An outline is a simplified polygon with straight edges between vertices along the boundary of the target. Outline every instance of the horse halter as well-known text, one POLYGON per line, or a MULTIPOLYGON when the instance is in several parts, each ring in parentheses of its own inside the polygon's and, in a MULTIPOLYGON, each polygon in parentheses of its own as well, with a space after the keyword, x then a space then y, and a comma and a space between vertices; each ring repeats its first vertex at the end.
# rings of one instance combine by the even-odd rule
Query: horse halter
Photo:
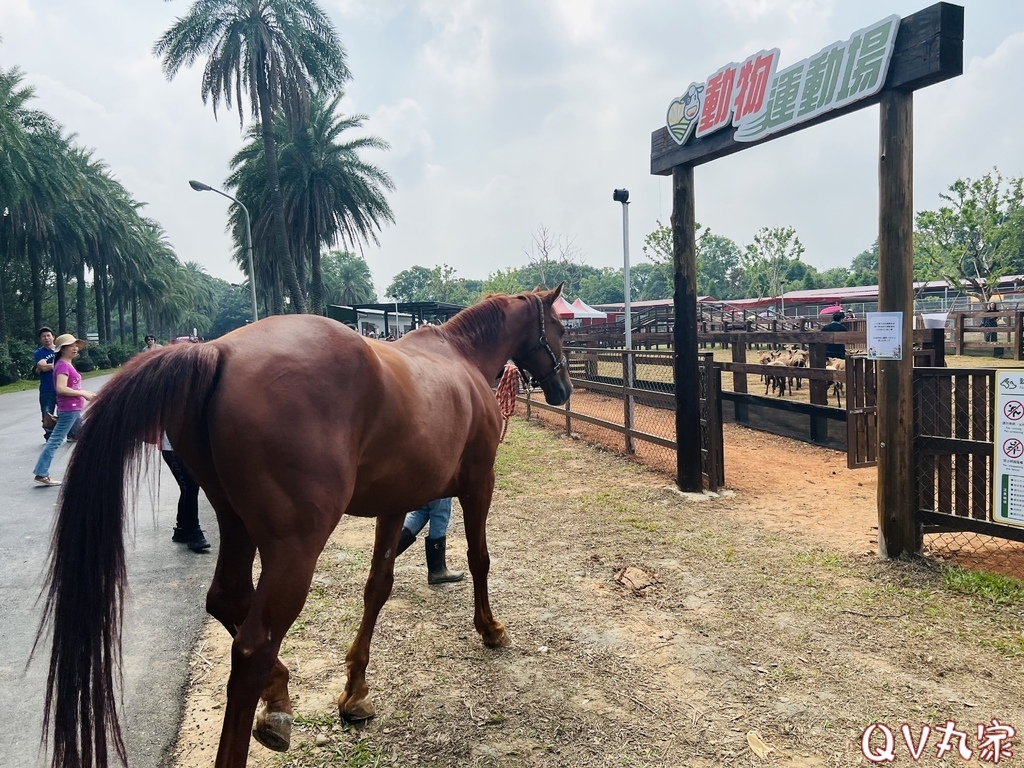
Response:
POLYGON ((563 353, 561 360, 557 359, 546 338, 543 310, 544 301, 538 296, 539 339, 538 343, 524 355, 519 358, 512 357, 513 362, 519 370, 524 382, 528 385, 534 387, 542 387, 544 383, 554 376, 563 368, 567 367, 567 358, 563 353), (542 377, 538 378, 529 373, 524 367, 522 360, 527 360, 540 350, 546 351, 552 363, 552 370, 542 377))

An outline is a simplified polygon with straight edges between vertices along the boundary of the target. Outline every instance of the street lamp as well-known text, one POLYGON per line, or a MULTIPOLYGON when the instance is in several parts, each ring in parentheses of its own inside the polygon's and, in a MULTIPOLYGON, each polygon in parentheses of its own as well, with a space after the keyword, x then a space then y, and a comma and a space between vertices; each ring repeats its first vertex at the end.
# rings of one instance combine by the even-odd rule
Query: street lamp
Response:
POLYGON ((624 281, 624 307, 625 345, 627 350, 632 350, 631 327, 631 298, 629 248, 629 236, 628 205, 629 191, 625 189, 615 189, 613 193, 613 200, 622 204, 623 224, 624 281))
POLYGON ((258 314, 252 246, 250 215, 246 206, 234 197, 216 188, 195 180, 189 180, 189 184, 194 191, 212 191, 230 200, 240 206, 244 213, 246 226, 245 231, 251 294, 253 323, 258 320, 258 314))
MULTIPOLYGON (((629 191, 625 189, 614 189, 613 194, 613 200, 622 204, 623 225, 624 291, 624 316, 625 346, 626 350, 624 358, 625 366, 625 406, 627 423, 632 425, 633 421, 634 401, 632 390, 634 386, 634 359, 632 355, 631 298, 629 247, 628 205, 629 191)), ((634 453, 632 434, 627 428, 625 446, 626 452, 630 454, 634 453)))

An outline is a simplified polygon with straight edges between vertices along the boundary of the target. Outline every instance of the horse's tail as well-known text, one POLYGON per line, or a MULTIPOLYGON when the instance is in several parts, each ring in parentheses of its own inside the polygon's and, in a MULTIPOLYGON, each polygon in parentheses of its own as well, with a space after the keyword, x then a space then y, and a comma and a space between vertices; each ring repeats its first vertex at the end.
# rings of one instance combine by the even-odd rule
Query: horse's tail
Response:
POLYGON ((42 740, 47 743, 52 724, 52 765, 77 768, 106 767, 109 741, 119 756, 126 763, 126 751, 117 714, 115 690, 119 690, 123 600, 126 587, 125 498, 127 483, 136 488, 146 444, 159 440, 167 413, 205 430, 203 412, 215 386, 219 354, 214 345, 180 345, 136 356, 107 384, 91 406, 78 443, 67 468, 59 501, 44 590, 45 599, 42 622, 36 640, 37 646, 49 627, 52 637, 42 740))

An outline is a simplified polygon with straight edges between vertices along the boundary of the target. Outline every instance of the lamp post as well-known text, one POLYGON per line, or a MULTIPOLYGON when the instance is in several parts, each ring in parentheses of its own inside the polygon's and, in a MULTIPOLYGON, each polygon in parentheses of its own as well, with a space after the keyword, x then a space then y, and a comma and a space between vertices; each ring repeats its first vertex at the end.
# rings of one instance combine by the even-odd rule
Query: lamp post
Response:
POLYGON ((628 205, 629 191, 625 189, 615 189, 613 193, 613 200, 622 204, 623 226, 624 282, 624 310, 625 344, 627 350, 632 350, 631 325, 631 298, 629 248, 629 236, 628 205))
POLYGON ((632 391, 634 384, 634 362, 632 354, 631 298, 629 247, 628 200, 630 192, 626 189, 614 189, 613 194, 613 200, 622 204, 623 228, 624 320, 625 339, 624 372, 624 382, 626 389, 624 401, 626 437, 625 446, 626 452, 630 454, 634 453, 634 447, 631 433, 634 402, 632 391))
POLYGON ((189 184, 194 191, 212 191, 230 200, 240 206, 244 214, 246 225, 245 229, 247 254, 251 294, 253 323, 258 320, 258 312, 253 259, 250 216, 246 206, 234 197, 221 190, 195 180, 189 180, 189 184))

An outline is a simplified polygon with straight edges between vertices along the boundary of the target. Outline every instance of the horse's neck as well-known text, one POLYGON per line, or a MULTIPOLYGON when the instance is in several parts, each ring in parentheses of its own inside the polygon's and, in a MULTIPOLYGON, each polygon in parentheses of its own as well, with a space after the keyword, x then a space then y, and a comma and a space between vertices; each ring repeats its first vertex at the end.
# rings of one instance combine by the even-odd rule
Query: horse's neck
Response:
MULTIPOLYGON (((518 311, 506 311, 502 329, 497 333, 497 342, 484 345, 462 345, 462 351, 471 363, 476 367, 489 379, 502 371, 507 361, 512 358, 518 348, 522 346, 526 333, 537 323, 534 317, 531 321, 530 312, 518 311)), ((443 331, 445 326, 441 326, 437 331, 443 331)))

